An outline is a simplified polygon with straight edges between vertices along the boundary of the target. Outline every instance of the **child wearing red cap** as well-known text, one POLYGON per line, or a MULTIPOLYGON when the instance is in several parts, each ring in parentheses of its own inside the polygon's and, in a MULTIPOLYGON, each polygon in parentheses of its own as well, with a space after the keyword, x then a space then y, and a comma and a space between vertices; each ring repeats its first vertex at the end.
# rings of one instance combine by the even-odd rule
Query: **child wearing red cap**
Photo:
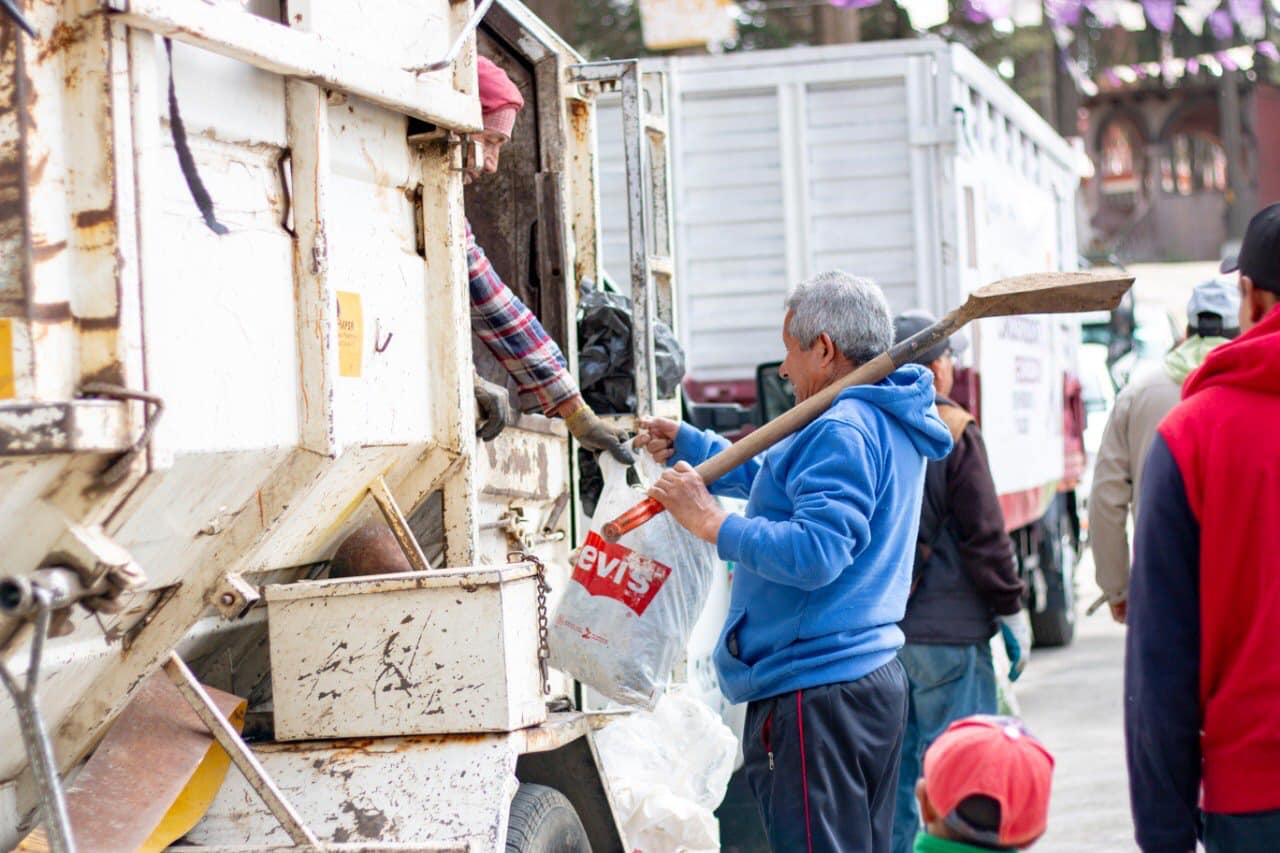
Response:
POLYGON ((977 715, 953 722, 925 753, 922 778, 917 783, 916 792, 925 829, 916 837, 915 853, 978 853, 990 850, 1016 850, 1030 847, 1046 832, 1054 758, 1015 718, 977 715))

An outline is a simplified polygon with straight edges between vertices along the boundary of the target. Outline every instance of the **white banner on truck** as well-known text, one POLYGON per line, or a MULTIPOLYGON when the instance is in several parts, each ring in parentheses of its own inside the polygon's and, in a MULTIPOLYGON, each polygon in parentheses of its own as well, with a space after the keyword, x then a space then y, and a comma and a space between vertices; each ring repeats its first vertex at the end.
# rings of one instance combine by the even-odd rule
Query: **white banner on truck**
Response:
POLYGON ((1008 494, 1035 488, 1057 481, 1063 474, 1063 432, 1061 367, 1057 364, 1054 324, 1046 317, 1011 317, 981 321, 979 332, 977 363, 981 378, 982 428, 989 449, 993 476, 999 493, 1008 494))

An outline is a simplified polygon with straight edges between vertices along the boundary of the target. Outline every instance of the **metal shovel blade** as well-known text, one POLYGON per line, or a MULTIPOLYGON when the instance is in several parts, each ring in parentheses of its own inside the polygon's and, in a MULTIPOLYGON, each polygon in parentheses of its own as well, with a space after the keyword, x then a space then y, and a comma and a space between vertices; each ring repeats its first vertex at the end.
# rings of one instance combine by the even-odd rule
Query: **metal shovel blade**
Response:
POLYGON ((1114 309, 1134 281, 1134 277, 1075 272, 1047 272, 1017 276, 996 281, 979 288, 970 295, 963 309, 966 319, 1014 315, 1088 312, 1114 309))

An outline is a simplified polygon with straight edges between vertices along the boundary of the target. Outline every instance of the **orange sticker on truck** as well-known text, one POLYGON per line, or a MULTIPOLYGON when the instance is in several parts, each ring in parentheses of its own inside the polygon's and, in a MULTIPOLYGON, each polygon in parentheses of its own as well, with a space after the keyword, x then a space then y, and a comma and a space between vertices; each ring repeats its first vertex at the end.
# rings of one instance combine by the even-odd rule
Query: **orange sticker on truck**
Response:
POLYGON ((0 318, 0 399, 13 399, 16 395, 15 366, 13 339, 13 320, 9 318, 0 318))
POLYGON ((343 377, 360 377, 362 373, 363 321, 360 294, 337 291, 337 296, 339 375, 343 377))

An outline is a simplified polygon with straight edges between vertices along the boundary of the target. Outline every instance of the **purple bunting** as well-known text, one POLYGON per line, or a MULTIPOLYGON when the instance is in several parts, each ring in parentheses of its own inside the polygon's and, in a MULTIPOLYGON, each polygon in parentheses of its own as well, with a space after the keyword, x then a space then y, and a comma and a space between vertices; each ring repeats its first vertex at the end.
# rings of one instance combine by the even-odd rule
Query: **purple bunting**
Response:
POLYGON ((1044 0, 1045 13, 1054 24, 1060 26, 1073 27, 1079 24, 1085 0, 1044 0))
POLYGON ((1230 13, 1226 9, 1220 8, 1211 13, 1208 17, 1208 23, 1213 35, 1216 39, 1223 40, 1229 39, 1233 33, 1233 25, 1230 13))
POLYGON ((1265 30, 1263 22, 1263 0, 1228 0, 1227 4, 1231 17, 1241 25, 1241 29, 1247 29, 1251 23, 1265 30))
POLYGON ((1280 50, 1274 42, 1266 41, 1257 44, 1256 49, 1257 53, 1261 54, 1273 62, 1280 62, 1280 50))
POLYGON ((828 0, 829 4, 840 8, 850 8, 857 9, 866 8, 877 5, 882 0, 828 0))
POLYGON ((969 21, 976 23, 981 23, 1010 17, 1012 13, 1012 0, 965 0, 965 14, 969 21))
POLYGON ((1118 22, 1118 16, 1115 12, 1112 4, 1103 0, 1085 0, 1084 6, 1092 13, 1102 27, 1107 28, 1115 26, 1118 22))
POLYGON ((1104 72, 1104 77, 1109 86, 1113 87, 1119 87, 1121 84, 1121 80, 1117 72, 1112 69, 1106 69, 1104 72))
POLYGON ((1141 0, 1147 19, 1153 27, 1161 32, 1167 33, 1172 31, 1175 17, 1175 0, 1141 0))
POLYGON ((1200 68, 1199 60, 1195 57, 1191 57, 1187 59, 1186 68, 1186 74, 1191 75, 1197 74, 1200 68))
POLYGON ((1217 51, 1214 55, 1224 69, 1228 71, 1233 71, 1238 70, 1238 65, 1227 51, 1217 51))

